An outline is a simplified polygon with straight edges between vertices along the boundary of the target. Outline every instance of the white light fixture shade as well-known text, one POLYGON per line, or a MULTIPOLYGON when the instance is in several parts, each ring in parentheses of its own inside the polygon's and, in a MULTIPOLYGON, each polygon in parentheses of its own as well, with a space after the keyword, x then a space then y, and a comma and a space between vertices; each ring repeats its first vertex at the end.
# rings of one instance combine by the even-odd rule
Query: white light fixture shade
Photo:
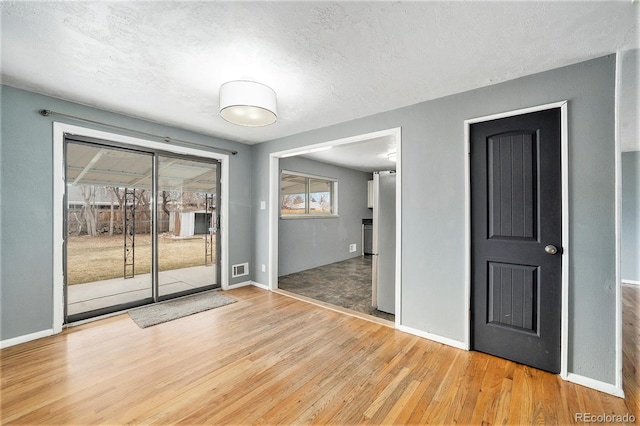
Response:
POLYGON ((393 153, 388 153, 387 156, 388 160, 392 162, 396 162, 397 160, 397 156, 396 152, 391 152, 393 153))
POLYGON ((221 86, 219 91, 220 111, 222 118, 234 124, 253 127, 273 124, 277 118, 277 107, 276 94, 274 90, 260 83, 249 81, 239 80, 225 83, 221 86))

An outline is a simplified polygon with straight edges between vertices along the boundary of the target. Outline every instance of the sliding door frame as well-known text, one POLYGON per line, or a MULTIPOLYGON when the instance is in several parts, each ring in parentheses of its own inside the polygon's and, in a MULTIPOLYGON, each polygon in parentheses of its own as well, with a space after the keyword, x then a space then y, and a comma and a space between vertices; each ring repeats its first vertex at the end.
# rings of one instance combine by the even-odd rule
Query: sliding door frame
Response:
MULTIPOLYGON (((137 300, 77 313, 70 315, 68 311, 69 303, 68 284, 66 278, 63 282, 64 318, 64 323, 80 321, 151 303, 156 302, 156 292, 157 282, 153 272, 155 267, 156 249, 153 242, 154 238, 154 230, 156 222, 156 203, 153 189, 155 185, 154 172, 154 166, 156 155, 152 152, 125 146, 123 144, 100 140, 87 140, 83 137, 65 136, 63 141, 64 159, 64 170, 65 192, 67 187, 67 181, 66 177, 68 148, 70 144, 97 148, 104 150, 120 151, 125 153, 148 157, 149 164, 152 172, 151 186, 152 198, 150 214, 152 218, 151 223, 152 240, 151 263, 152 267, 150 277, 151 292, 149 296, 137 300)), ((63 277, 68 278, 69 273, 68 264, 68 239, 64 236, 68 237, 68 200, 66 192, 63 197, 63 267, 63 277)))
POLYGON ((212 159, 219 161, 220 183, 219 197, 220 205, 218 229, 220 244, 219 270, 220 284, 223 290, 229 289, 229 248, 228 244, 229 178, 229 155, 160 142, 152 141, 54 121, 53 126, 53 229, 53 305, 52 328, 54 334, 62 331, 65 319, 64 274, 64 234, 66 230, 64 214, 65 210, 66 189, 65 168, 65 135, 71 135, 102 140, 112 142, 114 146, 124 146, 133 150, 148 151, 160 151, 171 154, 212 159))
MULTIPOLYGON (((174 298, 188 295, 197 292, 221 288, 221 265, 216 267, 216 284, 199 287, 195 291, 189 290, 161 295, 159 289, 159 264, 154 268, 154 282, 157 283, 154 287, 154 291, 158 292, 154 296, 154 302, 168 300, 174 298)), ((156 151, 154 158, 154 162, 158 162, 154 166, 153 183, 155 196, 157 196, 159 184, 158 181, 160 177, 159 168, 159 157, 188 160, 201 162, 204 164, 214 165, 207 162, 208 158, 195 158, 191 155, 172 153, 164 151, 156 151)), ((221 204, 220 184, 221 174, 221 161, 216 159, 210 158, 210 160, 216 161, 216 181, 218 186, 216 192, 216 215, 219 215, 218 211, 221 204)), ((216 232, 216 264, 220 258, 221 232, 216 232)), ((155 210, 153 214, 154 222, 157 227, 157 220, 158 214, 156 201, 152 204, 155 210)), ((154 232, 153 239, 156 251, 158 246, 157 237, 157 232, 154 232)), ((154 256, 154 262, 159 262, 158 256, 154 256)))

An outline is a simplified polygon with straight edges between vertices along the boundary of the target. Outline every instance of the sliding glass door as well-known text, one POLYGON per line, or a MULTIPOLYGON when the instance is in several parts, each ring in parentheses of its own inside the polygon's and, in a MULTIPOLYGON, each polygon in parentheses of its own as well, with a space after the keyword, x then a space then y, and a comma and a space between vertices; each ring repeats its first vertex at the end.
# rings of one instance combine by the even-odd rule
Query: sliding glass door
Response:
POLYGON ((160 298, 192 292, 197 289, 213 288, 219 283, 218 252, 219 247, 217 226, 218 208, 219 203, 218 196, 219 168, 217 162, 162 155, 158 157, 158 249, 159 291, 160 298))
POLYGON ((71 322, 165 299, 218 287, 220 282, 219 253, 220 248, 218 227, 220 166, 218 161, 129 148, 113 143, 67 136, 65 147, 65 176, 66 186, 65 221, 65 272, 66 322, 71 322))
POLYGON ((82 319, 88 311, 95 315, 108 312, 112 307, 124 308, 152 301, 152 245, 151 234, 152 214, 151 205, 152 199, 151 186, 153 159, 151 154, 105 146, 78 142, 69 142, 66 146, 66 274, 67 318, 82 319))

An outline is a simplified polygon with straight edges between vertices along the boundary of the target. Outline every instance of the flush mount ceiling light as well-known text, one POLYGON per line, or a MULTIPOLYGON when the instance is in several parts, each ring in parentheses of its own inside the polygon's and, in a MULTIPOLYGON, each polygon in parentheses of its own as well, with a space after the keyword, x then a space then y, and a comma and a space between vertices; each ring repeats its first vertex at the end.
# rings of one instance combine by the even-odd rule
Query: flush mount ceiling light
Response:
POLYGON ((222 85, 219 90, 220 112, 222 118, 234 124, 253 127, 273 124, 277 118, 277 109, 276 94, 274 90, 260 83, 249 81, 240 80, 228 82, 222 85))
POLYGON ((397 158, 397 156, 396 152, 392 152, 388 154, 387 153, 387 157, 389 161, 396 162, 397 158))

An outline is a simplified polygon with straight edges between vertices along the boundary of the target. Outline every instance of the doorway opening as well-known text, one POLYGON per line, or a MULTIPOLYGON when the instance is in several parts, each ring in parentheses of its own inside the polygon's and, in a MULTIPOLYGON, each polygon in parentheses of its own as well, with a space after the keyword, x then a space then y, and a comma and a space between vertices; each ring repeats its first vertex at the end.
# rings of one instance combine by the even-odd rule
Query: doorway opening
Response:
MULTIPOLYGON (((365 222, 371 223, 374 209, 368 202, 368 193, 373 190, 374 171, 394 170, 394 188, 392 209, 394 214, 388 227, 386 236, 391 235, 393 244, 386 240, 385 249, 390 247, 391 259, 384 285, 389 286, 384 295, 388 308, 376 317, 399 324, 400 318, 400 260, 398 239, 401 231, 397 213, 400 206, 400 129, 397 128, 273 153, 270 158, 270 218, 269 289, 274 290, 282 289, 324 304, 329 304, 339 310, 370 316, 376 311, 374 282, 374 258, 369 247, 365 256, 365 222), (286 217, 289 212, 282 214, 281 203, 288 202, 287 206, 295 201, 302 206, 305 201, 302 189, 294 193, 294 187, 282 183, 283 170, 288 175, 295 173, 308 175, 337 183, 331 197, 335 196, 335 214, 319 217, 303 217, 301 213, 293 217, 286 217), (369 164, 364 160, 363 152, 375 153, 369 164), (391 153, 396 154, 397 160, 388 158, 391 153)), ((308 204, 313 207, 314 200, 310 191, 308 204)))

